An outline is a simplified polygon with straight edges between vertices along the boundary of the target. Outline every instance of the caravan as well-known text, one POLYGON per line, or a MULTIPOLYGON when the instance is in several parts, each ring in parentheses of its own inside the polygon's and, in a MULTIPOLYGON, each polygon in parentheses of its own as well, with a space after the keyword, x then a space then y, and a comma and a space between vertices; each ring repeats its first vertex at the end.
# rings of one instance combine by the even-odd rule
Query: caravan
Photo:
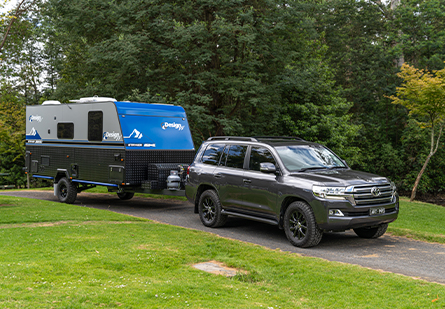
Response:
POLYGON ((75 201, 78 192, 100 185, 107 187, 109 192, 116 192, 120 199, 129 199, 137 192, 168 194, 183 194, 185 176, 184 171, 193 160, 195 151, 185 111, 181 106, 128 102, 119 102, 111 98, 91 97, 71 101, 67 105, 56 101, 46 101, 40 106, 26 106, 26 171, 31 177, 47 179, 54 182, 54 192, 62 202, 71 203, 75 201))

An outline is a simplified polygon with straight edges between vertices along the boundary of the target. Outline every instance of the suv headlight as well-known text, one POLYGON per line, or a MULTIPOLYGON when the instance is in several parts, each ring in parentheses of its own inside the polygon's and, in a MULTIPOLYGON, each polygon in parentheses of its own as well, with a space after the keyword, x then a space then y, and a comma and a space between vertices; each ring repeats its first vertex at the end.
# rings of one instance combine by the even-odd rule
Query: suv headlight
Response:
POLYGON ((355 203, 352 192, 353 188, 354 187, 333 187, 325 186, 313 185, 312 189, 313 195, 317 197, 322 199, 333 200, 348 200, 352 203, 351 204, 355 205, 355 203))
POLYGON ((390 184, 392 196, 394 199, 395 194, 396 196, 397 190, 397 189, 394 182, 391 182, 390 184))

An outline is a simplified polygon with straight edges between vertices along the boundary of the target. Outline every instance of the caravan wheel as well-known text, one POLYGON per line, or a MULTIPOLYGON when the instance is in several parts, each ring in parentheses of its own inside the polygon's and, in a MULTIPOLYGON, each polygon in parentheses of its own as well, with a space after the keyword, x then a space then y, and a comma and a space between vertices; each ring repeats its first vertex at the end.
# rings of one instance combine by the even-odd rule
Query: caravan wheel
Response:
POLYGON ((57 196, 60 202, 71 204, 76 200, 77 196, 77 186, 66 178, 64 177, 59 180, 58 185, 57 196))

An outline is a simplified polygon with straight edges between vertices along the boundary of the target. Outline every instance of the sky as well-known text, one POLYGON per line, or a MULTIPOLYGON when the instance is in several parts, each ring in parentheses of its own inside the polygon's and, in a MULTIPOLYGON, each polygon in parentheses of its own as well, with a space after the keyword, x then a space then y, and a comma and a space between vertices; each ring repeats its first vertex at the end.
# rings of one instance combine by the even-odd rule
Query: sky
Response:
MULTIPOLYGON (((7 0, 6 6, 4 7, 0 7, 0 13, 2 13, 6 12, 10 10, 17 4, 17 0, 7 0)), ((5 0, 0 0, 0 2, 3 6, 5 0)))

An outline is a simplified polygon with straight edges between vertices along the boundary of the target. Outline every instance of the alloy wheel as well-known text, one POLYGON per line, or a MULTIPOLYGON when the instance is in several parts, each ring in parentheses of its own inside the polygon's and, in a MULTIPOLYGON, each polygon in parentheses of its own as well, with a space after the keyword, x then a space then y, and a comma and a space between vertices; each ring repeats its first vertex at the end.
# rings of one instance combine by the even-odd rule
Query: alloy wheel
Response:
POLYGON ((203 217, 204 217, 206 221, 211 222, 215 219, 216 213, 215 205, 212 199, 208 197, 203 202, 202 207, 203 217))
POLYGON ((299 240, 304 239, 306 236, 308 230, 306 218, 305 218, 304 214, 298 211, 296 211, 291 214, 289 221, 289 228, 293 235, 293 237, 298 239, 299 240))

